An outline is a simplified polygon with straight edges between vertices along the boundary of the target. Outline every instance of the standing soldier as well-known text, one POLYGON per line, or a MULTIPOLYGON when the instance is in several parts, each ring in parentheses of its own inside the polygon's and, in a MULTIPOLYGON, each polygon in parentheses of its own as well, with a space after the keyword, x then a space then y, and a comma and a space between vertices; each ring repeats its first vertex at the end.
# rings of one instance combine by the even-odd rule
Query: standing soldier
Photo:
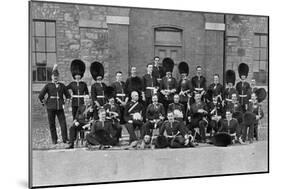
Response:
POLYGON ((193 77, 191 81, 192 82, 193 90, 196 93, 200 94, 202 98, 203 102, 205 100, 204 97, 204 96, 206 89, 206 79, 203 75, 202 77, 202 68, 201 66, 197 66, 196 69, 196 76, 193 77))
POLYGON ((127 79, 125 83, 126 94, 130 101, 131 97, 132 90, 133 91, 137 91, 139 95, 140 98, 138 99, 142 104, 145 100, 145 96, 143 90, 143 82, 141 78, 137 76, 137 71, 135 66, 131 67, 131 76, 128 78, 127 79))
POLYGON ((180 103, 184 105, 184 111, 188 111, 188 107, 190 107, 190 99, 192 91, 192 84, 190 80, 187 77, 189 73, 189 67, 187 63, 185 62, 180 62, 178 68, 180 75, 181 73, 181 78, 178 84, 178 87, 177 92, 179 95, 179 99, 180 103))
POLYGON ((219 83, 219 76, 218 74, 214 74, 213 79, 213 83, 209 86, 207 91, 207 96, 210 96, 210 99, 213 99, 214 97, 220 102, 222 102, 223 98, 223 95, 224 89, 223 85, 219 83), (209 93, 211 94, 208 95, 208 93, 209 93))
POLYGON ((124 121, 124 109, 126 104, 128 100, 128 97, 126 97, 125 90, 125 84, 122 80, 122 73, 123 72, 119 71, 117 72, 116 73, 116 81, 111 84, 113 85, 111 85, 114 89, 116 93, 116 98, 115 98, 120 109, 120 123, 122 124, 126 123, 124 121))
POLYGON ((102 64, 98 62, 93 62, 90 67, 90 71, 93 78, 96 82, 91 86, 91 95, 92 101, 94 108, 94 118, 97 119, 98 119, 98 109, 102 107, 106 102, 104 92, 106 85, 102 81, 104 77, 104 68, 102 64))
POLYGON ((226 85, 227 85, 224 91, 224 95, 223 93, 224 98, 225 98, 223 102, 223 106, 227 106, 228 104, 232 102, 232 94, 234 94, 234 93, 238 95, 238 94, 235 88, 234 88, 236 77, 235 72, 232 70, 227 70, 226 73, 226 85))
POLYGON ((173 96, 176 91, 177 87, 177 82, 175 78, 171 76, 173 75, 172 74, 174 66, 174 61, 170 58, 164 58, 163 63, 164 73, 165 71, 166 76, 162 78, 161 82, 160 83, 160 91, 162 95, 161 96, 163 100, 163 104, 166 112, 167 112, 168 105, 173 102, 173 96))
POLYGON ((237 83, 236 88, 237 91, 239 96, 239 101, 242 107, 244 113, 247 109, 248 103, 249 102, 249 98, 250 84, 247 82, 246 81, 247 75, 248 77, 249 68, 247 64, 243 63, 241 63, 240 65, 239 63, 238 70, 239 76, 241 80, 241 81, 237 83))
POLYGON ((57 116, 60 126, 62 135, 62 139, 65 144, 67 141, 67 129, 65 116, 63 106, 65 102, 63 96, 65 96, 66 100, 67 103, 70 99, 70 95, 66 87, 63 83, 59 82, 58 81, 59 73, 56 65, 55 64, 52 73, 52 82, 45 85, 43 89, 41 90, 39 95, 38 97, 43 106, 46 105, 48 117, 49 125, 52 141, 53 144, 57 144, 57 139, 58 139, 56 130, 55 117, 57 116), (48 95, 46 102, 44 97, 47 93, 48 95))
POLYGON ((160 85, 160 83, 162 79, 162 77, 166 76, 165 75, 164 71, 162 66, 159 65, 159 60, 161 59, 157 56, 155 56, 154 59, 153 69, 152 74, 157 80, 158 85, 160 85))
POLYGON ((159 89, 157 82, 157 78, 152 75, 153 66, 150 62, 148 65, 147 63, 147 75, 146 73, 143 77, 143 87, 144 87, 143 91, 145 91, 146 107, 150 104, 151 104, 152 100, 152 96, 157 93, 158 87, 159 89))
POLYGON ((261 104, 260 104, 266 97, 266 93, 265 89, 261 88, 257 90, 253 93, 251 95, 251 99, 249 103, 248 111, 252 112, 253 113, 256 115, 256 119, 254 123, 254 134, 253 134, 255 139, 258 140, 258 128, 259 122, 263 117, 264 115, 261 104))
POLYGON ((72 112, 73 120, 74 120, 79 106, 81 105, 79 104, 84 104, 84 99, 85 97, 88 98, 89 93, 87 85, 84 81, 81 81, 85 72, 85 66, 84 62, 78 59, 76 59, 71 62, 71 70, 72 76, 75 81, 72 81, 68 86, 67 84, 67 89, 72 91, 72 112))
POLYGON ((250 87, 250 93, 248 94, 252 95, 250 94, 255 93, 258 88, 256 85, 256 81, 254 78, 251 80, 250 87))

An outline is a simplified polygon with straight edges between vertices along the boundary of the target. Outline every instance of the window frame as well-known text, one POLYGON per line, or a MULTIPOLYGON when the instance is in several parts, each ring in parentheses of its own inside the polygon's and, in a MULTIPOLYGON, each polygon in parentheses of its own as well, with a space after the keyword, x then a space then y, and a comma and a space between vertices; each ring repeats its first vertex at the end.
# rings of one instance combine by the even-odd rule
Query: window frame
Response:
POLYGON ((46 83, 51 81, 51 77, 48 77, 48 71, 54 66, 48 66, 48 55, 51 54, 55 54, 55 62, 57 62, 57 45, 56 24, 56 20, 37 19, 33 19, 32 22, 32 34, 31 38, 33 47, 31 48, 32 66, 32 75, 35 73, 35 76, 32 76, 32 80, 35 83, 46 83), (43 22, 44 24, 44 35, 37 35, 36 32, 36 22, 43 22), (47 33, 47 23, 54 23, 54 35, 52 36, 48 36, 47 33), (37 45, 36 40, 42 38, 43 38, 45 43, 44 46, 44 51, 40 50, 37 50, 37 45), (45 80, 38 80, 38 68, 43 69, 41 68, 45 68, 45 74, 46 72, 45 80), (45 54, 46 65, 45 63, 41 64, 37 62, 37 57, 39 53, 45 54), (47 42, 47 38, 54 39, 54 49, 48 50, 48 46, 47 42))

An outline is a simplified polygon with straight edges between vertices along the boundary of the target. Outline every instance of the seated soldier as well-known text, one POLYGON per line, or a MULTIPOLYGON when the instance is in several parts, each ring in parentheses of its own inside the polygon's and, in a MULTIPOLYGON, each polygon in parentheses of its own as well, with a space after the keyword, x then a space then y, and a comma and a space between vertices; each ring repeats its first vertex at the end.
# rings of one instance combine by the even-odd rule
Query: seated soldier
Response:
POLYGON ((217 97, 213 97, 212 102, 209 103, 209 113, 210 119, 209 124, 207 128, 207 133, 210 133, 211 137, 214 130, 215 134, 218 130, 219 128, 219 122, 222 117, 223 113, 223 108, 221 102, 218 102, 218 98, 217 97))
POLYGON ((194 132, 194 128, 199 128, 199 130, 201 137, 201 142, 204 143, 206 142, 206 138, 205 129, 207 127, 208 123, 208 121, 206 117, 208 113, 206 104, 202 101, 201 100, 201 95, 198 93, 196 93, 195 96, 195 103, 192 104, 190 109, 191 119, 190 127, 189 129, 194 132))
POLYGON ((144 124, 143 128, 146 135, 152 135, 152 130, 160 127, 162 124, 165 117, 165 111, 164 107, 162 103, 158 103, 158 97, 156 94, 152 96, 152 103, 148 105, 148 106, 146 110, 146 116, 147 122, 144 124))
MULTIPOLYGON (((179 102, 180 98, 181 97, 177 94, 175 94, 173 98, 174 100, 174 102, 170 104, 169 104, 168 108, 168 112, 173 112, 174 114, 174 116, 175 120, 179 121, 184 127, 185 125, 184 121, 185 110, 184 105, 179 102)), ((185 126, 184 128, 186 131, 186 133, 188 129, 185 126)))
POLYGON ((229 110, 227 110, 226 113, 226 118, 221 120, 221 126, 218 131, 218 133, 225 132, 223 133, 227 133, 231 136, 232 142, 233 143, 237 142, 236 141, 242 144, 243 142, 241 138, 242 137, 237 137, 237 131, 239 131, 239 125, 237 119, 233 118, 232 116, 232 112, 229 110))
POLYGON ((236 134, 239 139, 241 135, 242 135, 244 126, 243 121, 243 117, 242 108, 238 100, 237 94, 233 92, 231 102, 229 102, 225 108, 225 112, 226 110, 230 110, 233 114, 232 113, 233 118, 237 119, 239 126, 236 134))
POLYGON ((174 113, 172 112, 168 112, 167 117, 169 119, 165 121, 162 125, 159 132, 159 136, 156 139, 155 147, 158 148, 164 148, 169 146, 169 147, 173 148, 190 147, 194 147, 194 145, 192 141, 193 140, 191 135, 186 134, 186 133, 183 127, 180 123, 180 122, 175 120, 174 117, 174 113), (164 135, 164 132, 166 132, 166 135, 164 135), (165 141, 167 142, 162 142, 165 141))
POLYGON ((112 127, 113 131, 112 136, 115 138, 117 138, 118 143, 120 138, 121 138, 122 128, 120 124, 119 125, 120 119, 120 110, 118 104, 116 103, 115 102, 114 96, 113 96, 108 99, 109 102, 104 105, 104 108, 106 112, 106 119, 112 122, 112 127))
POLYGON ((142 126, 143 126, 143 110, 144 110, 143 106, 139 101, 138 103, 139 97, 139 96, 138 92, 134 91, 132 91, 131 96, 131 101, 128 102, 125 107, 124 115, 124 119, 126 123, 126 127, 130 136, 129 142, 134 144, 137 144, 137 137, 135 133, 135 129, 138 127, 140 130, 141 134, 140 139, 143 139, 145 131, 144 130, 142 126))
POLYGON ((93 118, 93 109, 90 102, 89 102, 90 100, 88 98, 84 98, 84 100, 85 104, 80 104, 76 113, 76 115, 74 118, 73 125, 69 130, 69 146, 66 148, 69 149, 74 148, 74 141, 75 141, 77 136, 77 132, 83 130, 83 129, 87 130, 89 128, 93 118))
POLYGON ((99 120, 97 120, 92 124, 91 131, 86 137, 88 147, 91 147, 91 145, 100 145, 100 149, 104 149, 102 148, 107 147, 113 146, 118 144, 118 139, 114 135, 115 131, 113 128, 112 121, 106 120, 106 112, 105 110, 101 108, 98 112, 99 120))

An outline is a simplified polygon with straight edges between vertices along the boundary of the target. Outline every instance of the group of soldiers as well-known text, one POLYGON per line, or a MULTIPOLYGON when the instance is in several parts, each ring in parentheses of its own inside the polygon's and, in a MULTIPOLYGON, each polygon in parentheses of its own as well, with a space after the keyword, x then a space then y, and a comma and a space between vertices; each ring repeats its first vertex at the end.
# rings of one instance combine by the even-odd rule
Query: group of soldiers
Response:
POLYGON ((218 74, 213 74, 213 83, 206 87, 206 79, 202 74, 202 66, 196 66, 196 76, 189 79, 189 65, 185 62, 179 62, 178 69, 181 77, 178 82, 173 76, 174 62, 171 58, 164 58, 160 66, 160 58, 156 56, 153 62, 146 65, 147 73, 142 77, 138 77, 136 67, 131 67, 129 76, 126 81, 122 81, 122 71, 116 71, 116 81, 107 86, 103 81, 104 77, 104 66, 99 62, 93 62, 90 67, 90 72, 94 81, 89 94, 87 84, 82 79, 86 69, 85 64, 82 60, 76 59, 71 62, 70 68, 74 81, 67 85, 58 81, 59 75, 56 65, 52 72, 52 82, 45 85, 39 95, 40 102, 47 107, 48 120, 53 144, 57 144, 58 140, 55 123, 55 117, 57 116, 60 124, 63 142, 68 144, 68 148, 73 148, 78 132, 83 133, 87 128, 90 132, 85 136, 88 146, 98 146, 102 148, 119 145, 122 132, 122 124, 126 127, 129 134, 129 142, 131 147, 149 148, 153 147, 160 148, 170 147, 174 148, 185 147, 193 147, 199 143, 209 143, 219 146, 225 146, 235 143, 244 144, 247 140, 251 144, 254 139, 258 140, 258 126, 264 114, 260 103, 267 97, 265 89, 256 87, 255 80, 251 80, 250 85, 246 80, 250 69, 246 63, 239 64, 238 69, 240 80, 235 86, 236 77, 234 70, 227 70, 225 74, 226 88, 222 85, 218 74), (69 137, 68 135, 63 105, 71 101, 73 124, 69 130, 69 137), (47 99, 44 98, 47 93, 47 99))

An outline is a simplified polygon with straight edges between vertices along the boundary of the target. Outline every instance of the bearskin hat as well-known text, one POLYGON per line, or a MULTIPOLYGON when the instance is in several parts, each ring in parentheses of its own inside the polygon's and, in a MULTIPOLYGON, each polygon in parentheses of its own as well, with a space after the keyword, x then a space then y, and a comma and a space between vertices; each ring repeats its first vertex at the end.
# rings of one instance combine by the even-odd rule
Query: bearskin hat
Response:
POLYGON ((237 120, 240 125, 243 121, 243 113, 239 111, 235 112, 234 112, 232 116, 233 118, 237 119, 237 120))
POLYGON ((245 126, 250 125, 254 123, 256 119, 256 115, 253 113, 249 111, 248 111, 246 112, 245 112, 243 117, 244 123, 245 126))
POLYGON ((80 75, 82 79, 84 75, 86 69, 85 64, 82 60, 78 59, 76 59, 72 61, 71 64, 70 71, 71 69, 72 76, 75 80, 75 75, 80 75))
POLYGON ((115 96, 115 91, 114 87, 110 86, 106 86, 105 91, 104 89, 104 94, 107 99, 114 98, 115 96))
POLYGON ((231 144, 232 142, 231 136, 227 133, 223 132, 219 133, 218 133, 214 135, 213 140, 213 144, 216 146, 220 146, 225 147, 231 144))
POLYGON ((169 72, 173 72, 174 64, 174 62, 171 58, 167 57, 165 58, 164 58, 162 63, 163 65, 164 73, 169 72))
POLYGON ((189 73, 189 67, 187 63, 185 62, 180 62, 178 66, 178 70, 180 74, 185 73, 188 75, 189 73))
POLYGON ((242 75, 245 75, 246 77, 247 78, 249 70, 249 66, 245 63, 240 63, 238 67, 239 78, 240 76, 240 79, 242 75))
POLYGON ((96 61, 92 63, 90 67, 90 71, 92 76, 95 81, 96 81, 98 76, 101 76, 103 79, 104 75, 104 69, 103 65, 99 62, 96 61))
POLYGON ((234 71, 232 70, 227 70, 226 73, 225 78, 226 76, 225 80, 226 78, 226 83, 232 83, 234 87, 235 84, 236 76, 234 71))
POLYGON ((164 136, 158 136, 156 139, 155 144, 156 148, 164 148, 168 147, 168 141, 166 137, 164 136))
POLYGON ((261 102, 266 98, 267 94, 265 89, 264 88, 260 88, 256 90, 255 93, 257 97, 257 101, 260 103, 261 102))
POLYGON ((53 66, 52 75, 57 76, 59 76, 58 65, 56 64, 53 66))

